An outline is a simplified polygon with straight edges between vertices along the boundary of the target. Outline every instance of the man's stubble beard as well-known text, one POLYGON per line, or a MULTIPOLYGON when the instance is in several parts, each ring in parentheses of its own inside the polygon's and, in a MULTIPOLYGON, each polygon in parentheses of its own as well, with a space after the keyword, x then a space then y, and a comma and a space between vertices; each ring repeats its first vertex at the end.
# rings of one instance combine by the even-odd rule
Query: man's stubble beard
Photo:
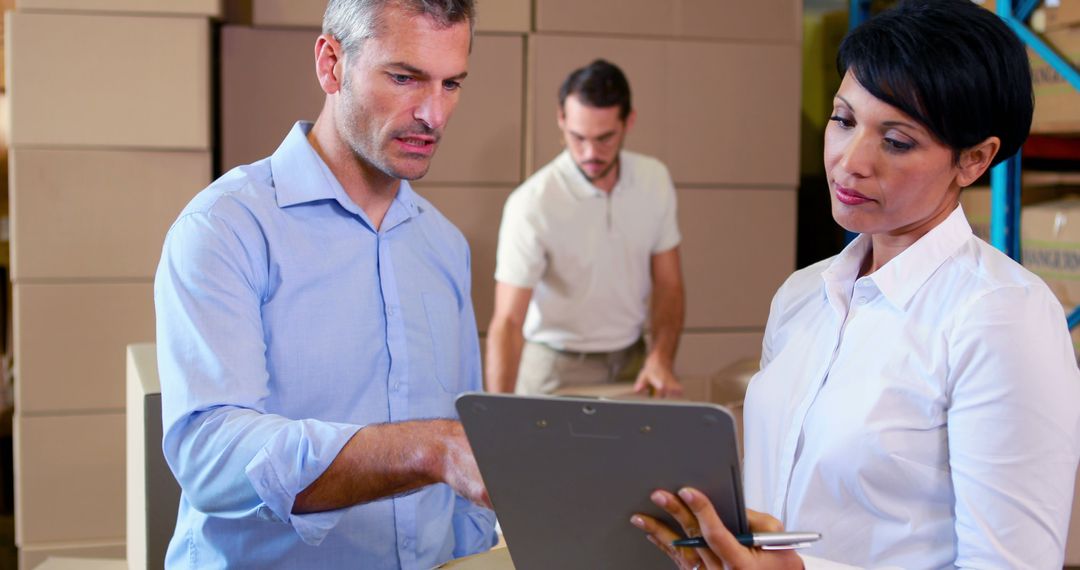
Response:
MULTIPOLYGON (((426 162, 421 172, 414 174, 409 174, 398 171, 389 162, 386 156, 380 157, 376 130, 360 120, 369 116, 353 98, 351 87, 352 79, 350 74, 346 73, 343 79, 340 90, 341 100, 341 107, 339 115, 342 119, 338 126, 339 135, 349 148, 358 162, 369 170, 375 170, 391 178, 402 180, 417 180, 426 175, 429 170, 434 154, 426 162), (370 127, 370 131, 360 132, 354 130, 359 125, 370 127)), ((412 134, 434 136, 436 145, 440 142, 442 134, 422 124, 419 128, 407 129, 393 132, 387 138, 388 142, 412 134)))

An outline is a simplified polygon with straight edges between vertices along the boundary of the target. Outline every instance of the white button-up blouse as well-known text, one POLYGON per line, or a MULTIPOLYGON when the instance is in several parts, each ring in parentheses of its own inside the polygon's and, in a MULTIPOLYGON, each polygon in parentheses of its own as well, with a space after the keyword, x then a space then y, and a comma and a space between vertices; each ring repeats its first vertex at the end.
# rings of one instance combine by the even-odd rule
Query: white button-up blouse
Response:
MULTIPOLYGON (((858 271, 871 246, 868 236, 860 236, 837 256, 794 273, 775 295, 765 335, 761 371, 752 379, 746 399, 745 480, 747 507, 778 516, 789 530, 821 531, 824 538, 805 553, 817 558, 864 567, 939 568, 1061 568, 1080 444, 1080 377, 1061 305, 1040 279, 973 235, 960 206, 942 223, 873 274, 859 278, 858 271)), ((836 566, 807 557, 807 568, 836 566)))

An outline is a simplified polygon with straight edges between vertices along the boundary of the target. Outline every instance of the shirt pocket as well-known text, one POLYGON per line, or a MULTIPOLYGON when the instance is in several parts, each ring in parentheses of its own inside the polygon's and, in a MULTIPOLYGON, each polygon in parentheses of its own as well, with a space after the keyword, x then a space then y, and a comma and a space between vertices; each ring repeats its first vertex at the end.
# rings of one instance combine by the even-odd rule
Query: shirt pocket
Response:
POLYGON ((462 391, 461 384, 461 339, 460 312, 454 297, 445 293, 431 292, 423 292, 422 296, 430 331, 435 376, 441 386, 446 392, 455 393, 462 391))

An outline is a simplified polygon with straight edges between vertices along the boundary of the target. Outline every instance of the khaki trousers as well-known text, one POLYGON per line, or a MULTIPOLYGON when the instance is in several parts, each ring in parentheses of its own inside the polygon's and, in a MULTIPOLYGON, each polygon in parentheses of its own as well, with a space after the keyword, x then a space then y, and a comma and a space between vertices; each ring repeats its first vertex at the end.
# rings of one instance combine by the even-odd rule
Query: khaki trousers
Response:
POLYGON ((526 342, 522 353, 515 392, 519 394, 550 394, 559 389, 567 387, 619 382, 633 382, 642 368, 645 357, 645 342, 640 339, 627 348, 610 352, 578 352, 557 350, 541 343, 526 342))

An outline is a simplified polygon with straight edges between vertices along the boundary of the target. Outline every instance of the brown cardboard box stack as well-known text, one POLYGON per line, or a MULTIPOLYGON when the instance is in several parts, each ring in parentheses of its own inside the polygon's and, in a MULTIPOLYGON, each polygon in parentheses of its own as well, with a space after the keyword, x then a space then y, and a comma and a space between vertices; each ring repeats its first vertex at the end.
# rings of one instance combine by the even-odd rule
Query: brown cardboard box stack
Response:
POLYGON ((684 376, 706 378, 735 359, 757 356, 772 294, 794 266, 795 192, 798 170, 802 2, 787 0, 765 0, 737 5, 706 0, 676 0, 660 3, 643 0, 536 0, 535 29, 528 42, 525 173, 530 173, 560 152, 560 142, 555 119, 558 86, 568 72, 596 57, 605 57, 623 68, 631 82, 638 119, 626 147, 658 157, 669 166, 678 190, 683 265, 687 292, 687 328, 680 349, 677 371, 684 376))
POLYGON ((165 232, 182 205, 211 179, 210 19, 220 14, 218 0, 22 0, 6 16, 7 85, 11 112, 11 179, 16 399, 15 439, 16 531, 21 567, 32 568, 49 556, 124 556, 124 348, 130 342, 153 340, 152 279, 165 232))
MULTIPOLYGON (((1044 279, 1068 312, 1080 304, 1080 198, 1073 196, 1060 200, 1043 203, 1023 208, 1021 225, 1023 265, 1044 279)), ((1080 330, 1073 329, 1074 344, 1080 355, 1080 330)))
MULTIPOLYGON (((211 133, 219 134, 221 171, 271 154, 296 119, 314 120, 323 100, 314 75, 312 52, 326 0, 19 0, 18 10, 8 15, 12 124, 15 327, 18 388, 16 430, 18 540, 24 567, 32 567, 48 556, 124 556, 124 346, 153 339, 152 278, 164 233, 185 202, 212 179, 211 133), (230 15, 215 43, 209 19, 230 15), (39 73, 62 62, 64 73, 39 73), (210 124, 215 106, 220 124, 210 124)), ((528 175, 561 150, 555 122, 557 87, 567 73, 597 57, 610 58, 628 73, 640 119, 626 147, 657 156, 668 164, 677 185, 688 304, 686 329, 676 367, 703 400, 709 398, 713 373, 743 358, 757 358, 771 295, 794 266, 795 209, 798 162, 801 0, 765 0, 734 4, 703 0, 495 0, 482 2, 466 90, 429 175, 415 186, 461 228, 472 246, 474 303, 481 331, 491 316, 496 240, 504 198, 528 175)))
MULTIPOLYGON (((960 197, 960 202, 969 223, 976 236, 986 241, 990 242, 991 204, 991 188, 987 186, 973 186, 963 190, 960 197)), ((1057 199, 1068 193, 1068 189, 1050 182, 1038 183, 1025 183, 1021 196, 1022 207, 1025 207, 1057 199)))
POLYGON ((1043 3, 1042 14, 1043 22, 1040 27, 1048 32, 1069 27, 1080 26, 1080 4, 1074 0, 1050 0, 1043 3))
MULTIPOLYGON (((1074 195, 1058 200, 1025 207, 1022 212, 1021 228, 1023 257, 1023 264, 1043 279, 1062 303, 1067 314, 1080 304, 1080 196, 1074 195)), ((1080 474, 1078 474, 1065 556, 1065 565, 1080 565, 1080 474)), ((1080 360, 1080 329, 1073 329, 1072 336, 1074 347, 1080 360)))
MULTIPOLYGON (((678 187, 688 301, 687 325, 677 366, 680 373, 703 379, 736 358, 757 355, 772 293, 794 267, 795 188, 797 184, 801 6, 797 0, 770 0, 734 7, 706 0, 675 0, 659 4, 637 0, 504 0, 482 3, 468 79, 461 100, 429 175, 415 186, 461 228, 472 248, 474 305, 480 330, 486 330, 493 302, 494 257, 503 200, 526 176, 553 158, 561 149, 555 121, 557 86, 569 71, 598 57, 609 58, 628 72, 639 119, 626 147, 657 156, 668 164, 678 187), (748 236, 755 240, 753 247, 744 246, 748 236)), ((315 81, 309 54, 320 24, 322 0, 253 1, 248 25, 226 25, 221 36, 222 167, 226 169, 269 155, 296 119, 315 119, 323 100, 315 81)))
MULTIPOLYGON (((1029 49, 1036 102, 1032 131, 1039 133, 1080 133, 1080 118, 1076 111, 1080 106, 1080 91, 1069 84, 1035 52, 1029 49)), ((1032 25, 1044 29, 1043 39, 1061 55, 1076 66, 1080 61, 1080 2, 1065 0, 1058 5, 1045 7, 1038 18, 1033 18, 1032 25)))

